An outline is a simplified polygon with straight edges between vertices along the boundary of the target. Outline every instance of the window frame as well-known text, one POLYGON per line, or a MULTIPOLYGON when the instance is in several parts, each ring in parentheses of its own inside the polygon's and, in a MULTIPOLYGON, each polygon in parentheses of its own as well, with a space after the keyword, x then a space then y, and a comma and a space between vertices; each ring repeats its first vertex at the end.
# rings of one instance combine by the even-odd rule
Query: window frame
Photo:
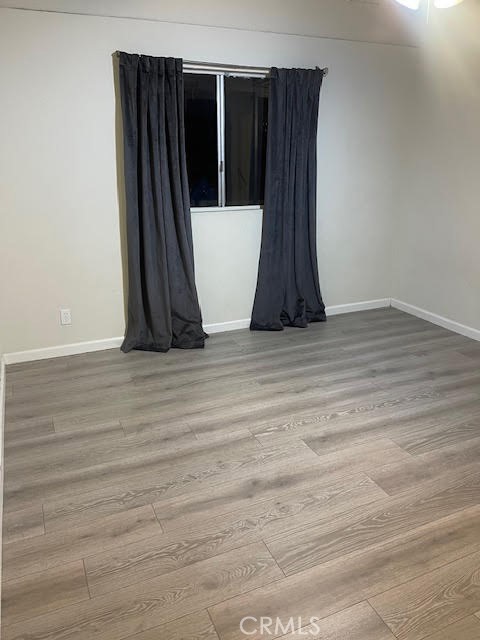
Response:
POLYGON ((263 210, 263 205, 250 205, 226 206, 225 151, 225 89, 224 85, 225 77, 261 78, 265 78, 269 75, 267 70, 232 70, 227 67, 223 68, 219 66, 217 69, 214 65, 202 65, 190 64, 184 66, 183 73, 202 75, 212 75, 216 76, 217 133, 217 160, 218 182, 218 205, 202 207, 191 207, 191 213, 212 212, 245 211, 252 210, 258 211, 263 210))

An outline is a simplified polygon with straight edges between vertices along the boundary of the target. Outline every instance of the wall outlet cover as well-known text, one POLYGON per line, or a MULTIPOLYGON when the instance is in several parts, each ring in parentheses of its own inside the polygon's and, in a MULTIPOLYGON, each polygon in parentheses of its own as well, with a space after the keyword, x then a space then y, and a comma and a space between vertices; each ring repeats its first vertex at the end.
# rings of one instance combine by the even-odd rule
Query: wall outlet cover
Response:
POLYGON ((60 309, 60 321, 62 325, 71 325, 72 323, 71 310, 69 309, 60 309))

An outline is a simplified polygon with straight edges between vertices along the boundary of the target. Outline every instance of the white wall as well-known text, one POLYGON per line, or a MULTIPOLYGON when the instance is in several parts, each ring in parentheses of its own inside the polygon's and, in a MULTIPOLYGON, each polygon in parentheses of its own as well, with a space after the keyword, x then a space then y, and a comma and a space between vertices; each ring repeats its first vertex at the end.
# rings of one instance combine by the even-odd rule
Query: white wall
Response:
POLYGON ((416 44, 421 34, 421 23, 414 12, 407 11, 391 0, 260 0, 201 0, 84 0, 0 0, 0 6, 75 13, 161 21, 166 22, 222 27, 266 32, 327 37, 360 41, 402 44, 416 44))
POLYGON ((399 209, 396 222, 392 296, 406 302, 473 328, 480 330, 480 72, 480 43, 478 27, 480 23, 480 6, 467 0, 465 4, 448 11, 432 12, 426 41, 419 58, 418 71, 417 101, 410 119, 410 146, 406 155, 407 172, 399 200, 399 209))
MULTIPOLYGON (((0 353, 120 336, 124 329, 124 302, 116 168, 115 113, 112 56, 115 49, 190 59, 269 66, 329 66, 331 71, 322 90, 319 137, 318 208, 318 245, 321 282, 326 303, 333 305, 390 296, 391 224, 401 159, 396 152, 404 135, 407 90, 417 51, 412 48, 180 24, 0 9, 0 82, 2 89, 0 128, 1 152, 0 183, 0 353), (73 325, 61 328, 57 310, 64 306, 72 308, 73 325)), ((261 227, 261 212, 194 213, 193 221, 198 289, 206 324, 249 318, 254 293, 261 227)))

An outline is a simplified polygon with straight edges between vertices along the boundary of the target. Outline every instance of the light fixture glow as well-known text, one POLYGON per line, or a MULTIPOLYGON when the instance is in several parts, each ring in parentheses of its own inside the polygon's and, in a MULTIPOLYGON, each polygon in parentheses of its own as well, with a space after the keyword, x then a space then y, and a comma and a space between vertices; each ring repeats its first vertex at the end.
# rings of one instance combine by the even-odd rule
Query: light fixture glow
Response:
POLYGON ((461 3, 464 0, 434 0, 434 6, 441 9, 448 8, 455 6, 461 3))
POLYGON ((410 9, 417 10, 420 8, 420 0, 396 0, 398 3, 410 9))
MULTIPOLYGON (((436 8, 443 9, 452 7, 460 4, 464 0, 433 0, 433 4, 436 8)), ((410 9, 415 10, 419 10, 422 3, 422 0, 396 0, 396 2, 410 9)), ((429 7, 432 0, 423 0, 429 7)))

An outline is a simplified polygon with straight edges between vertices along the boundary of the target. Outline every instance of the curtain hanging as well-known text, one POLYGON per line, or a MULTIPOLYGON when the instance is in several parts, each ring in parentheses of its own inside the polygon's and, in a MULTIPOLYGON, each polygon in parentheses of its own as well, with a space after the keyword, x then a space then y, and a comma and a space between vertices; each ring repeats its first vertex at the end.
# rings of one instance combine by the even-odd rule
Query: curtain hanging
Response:
POLYGON ((324 74, 324 70, 282 69, 272 68, 270 88, 265 195, 261 249, 256 292, 250 330, 282 330, 284 326, 306 327, 309 322, 326 321, 325 309, 320 290, 317 262, 316 239, 316 198, 317 168, 316 155, 319 94, 324 74))
POLYGON ((195 283, 191 222, 185 152, 183 82, 182 59, 159 58, 123 53, 119 53, 119 73, 123 126, 127 218, 128 274, 129 287, 127 327, 122 349, 125 353, 133 349, 167 352, 171 347, 184 348, 203 348, 205 337, 195 283))

